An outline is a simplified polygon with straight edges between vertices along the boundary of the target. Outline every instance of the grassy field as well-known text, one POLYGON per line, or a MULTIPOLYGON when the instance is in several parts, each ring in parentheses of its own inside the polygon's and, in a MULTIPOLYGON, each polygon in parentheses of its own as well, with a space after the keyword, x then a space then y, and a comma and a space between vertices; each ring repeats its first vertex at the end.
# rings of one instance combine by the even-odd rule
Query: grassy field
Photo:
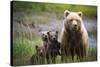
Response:
MULTIPOLYGON (((31 30, 31 28, 26 26, 25 28, 24 26, 20 24, 19 28, 17 28, 17 32, 13 33, 13 40, 14 38, 13 42, 12 46, 13 44, 13 65, 30 65, 31 64, 30 61, 32 55, 35 54, 36 50, 35 47, 36 45, 40 46, 44 45, 43 44, 41 37, 38 33, 38 32, 31 30), (28 29, 25 29, 26 28, 28 29)), ((88 53, 85 61, 82 62, 84 62, 87 61, 85 62, 92 61, 96 61, 97 59, 97 48, 88 48, 88 53)), ((72 61, 70 56, 65 58, 66 59, 65 63, 68 63, 79 62, 81 61, 77 60, 77 57, 76 59, 77 56, 74 56, 74 59, 76 60, 72 61)), ((56 58, 56 64, 61 63, 62 63, 61 60, 61 56, 58 55, 56 58)), ((41 60, 36 64, 42 64, 40 62, 41 60)), ((47 62, 45 59, 45 64, 47 64, 47 62)), ((15 24, 17 25, 18 24, 19 26, 19 23, 15 24)), ((52 60, 51 63, 52 65, 52 60)))
MULTIPOLYGON (((13 23, 12 21, 13 25, 13 45, 12 43, 13 49, 12 48, 13 54, 13 65, 29 65, 31 64, 30 61, 31 56, 36 53, 35 47, 36 45, 40 46, 44 45, 43 44, 40 33, 38 29, 39 26, 47 24, 47 27, 46 27, 49 31, 49 26, 51 26, 47 23, 52 20, 53 22, 65 19, 63 18, 63 14, 66 9, 72 11, 82 11, 85 18, 90 17, 88 18, 94 17, 92 18, 96 17, 97 13, 97 7, 95 6, 86 6, 80 5, 64 4, 52 4, 52 5, 49 3, 40 3, 34 2, 36 3, 28 2, 23 2, 15 1, 12 3, 13 13, 13 23), (32 26, 29 26, 33 24, 35 24, 36 27, 30 27, 32 26)), ((88 47, 90 48, 88 48, 88 53, 86 57, 86 62, 91 61, 97 61, 97 47, 93 48, 88 47)), ((89 34, 89 36, 94 36, 94 38, 97 38, 97 29, 93 29, 88 32, 89 34)), ((75 58, 77 57, 75 56, 74 55, 75 60, 73 61, 72 62, 70 55, 69 57, 65 57, 68 59, 64 62, 66 63, 81 62, 75 58)), ((57 56, 56 59, 56 64, 61 63, 62 63, 61 60, 61 56, 57 56)), ((53 25, 55 24, 56 26, 55 22, 52 26, 51 24, 52 28, 56 27, 53 25)), ((45 64, 47 64, 47 62, 45 59, 45 64)), ((41 61, 39 61, 38 64, 40 64, 39 62, 41 61)), ((96 45, 95 43, 94 45, 96 45)))
MULTIPOLYGON (((34 54, 35 54, 36 50, 35 49, 35 45, 37 44, 41 44, 39 46, 43 45, 42 44, 41 41, 38 40, 40 39, 41 40, 40 38, 38 39, 36 39, 35 43, 31 43, 33 42, 25 38, 20 38, 22 37, 18 38, 14 41, 13 45, 14 43, 13 48, 13 64, 16 65, 27 65, 31 64, 30 61, 31 56, 34 54)), ((88 48, 88 53, 85 61, 82 62, 94 61, 97 61, 97 49, 95 48, 88 48)), ((76 60, 72 61, 70 55, 65 62, 66 63, 81 62, 78 60, 77 59, 75 55, 74 58, 76 60)), ((62 63, 61 60, 61 56, 58 55, 56 58, 56 64, 61 63, 62 63)), ((40 61, 42 60, 38 61, 38 64, 40 64, 40 61)), ((47 61, 45 61, 45 64, 47 64, 47 61)))

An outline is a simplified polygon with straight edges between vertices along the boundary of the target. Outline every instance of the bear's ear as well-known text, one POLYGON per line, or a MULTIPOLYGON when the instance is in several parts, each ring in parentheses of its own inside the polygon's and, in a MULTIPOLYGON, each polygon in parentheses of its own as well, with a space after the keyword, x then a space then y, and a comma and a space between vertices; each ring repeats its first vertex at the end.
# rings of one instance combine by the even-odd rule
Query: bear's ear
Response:
POLYGON ((77 12, 77 13, 81 18, 82 16, 82 12, 77 12))
POLYGON ((58 35, 58 31, 56 31, 57 36, 58 35))
POLYGON ((51 31, 48 31, 47 34, 47 35, 51 35, 50 34, 51 31))
POLYGON ((41 36, 42 37, 46 34, 42 33, 41 36))
POLYGON ((50 31, 49 32, 48 30, 47 35, 50 35, 50 31))
POLYGON ((35 48, 37 49, 38 47, 36 44, 35 48))
POLYGON ((66 10, 65 10, 64 14, 64 18, 65 18, 69 15, 70 11, 66 10))

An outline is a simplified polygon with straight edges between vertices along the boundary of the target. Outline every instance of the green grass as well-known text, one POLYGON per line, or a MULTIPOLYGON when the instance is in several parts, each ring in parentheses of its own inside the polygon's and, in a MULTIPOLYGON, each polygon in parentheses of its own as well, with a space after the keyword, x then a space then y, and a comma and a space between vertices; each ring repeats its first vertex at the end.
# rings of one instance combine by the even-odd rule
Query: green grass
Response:
POLYGON ((97 48, 89 48, 88 51, 87 61, 97 61, 97 48))
MULTIPOLYGON (((35 52, 35 45, 37 45, 42 46, 40 44, 42 43, 41 38, 39 40, 38 36, 34 41, 34 43, 31 43, 33 42, 25 38, 20 38, 22 37, 18 38, 15 40, 14 39, 13 46, 13 61, 14 65, 29 65, 30 63, 30 59, 33 54, 35 54, 36 50, 35 52)), ((90 48, 89 47, 88 52, 85 62, 88 61, 86 62, 91 61, 96 61, 97 59, 97 53, 96 48, 90 48)), ((79 59, 78 61, 76 57, 78 56, 74 56, 74 61, 72 61, 70 56, 68 57, 64 58, 68 60, 65 60, 65 63, 71 63, 76 62, 80 62, 79 59)), ((56 59, 56 64, 62 63, 61 60, 61 56, 57 56, 56 59)), ((41 62, 41 60, 39 60, 37 64, 40 64, 41 62)), ((45 59, 45 64, 47 64, 47 62, 45 59)), ((51 63, 49 64, 52 64, 52 61, 50 60, 51 63)))
POLYGON ((26 12, 28 14, 36 12, 47 12, 52 13, 53 12, 59 14, 59 13, 63 13, 66 9, 72 11, 81 11, 85 14, 84 15, 92 17, 90 16, 96 16, 97 12, 97 7, 96 6, 82 5, 66 4, 58 4, 50 3, 46 3, 32 2, 27 2, 15 1, 11 4, 13 4, 13 11, 16 12, 26 12))
POLYGON ((29 65, 30 63, 30 59, 33 54, 35 54, 36 50, 35 52, 35 46, 37 45, 41 46, 42 45, 42 41, 40 37, 41 36, 37 34, 36 31, 37 30, 32 29, 28 26, 23 26, 23 24, 21 24, 17 23, 16 26, 17 29, 15 30, 14 28, 13 35, 13 45, 12 43, 13 47, 13 65, 29 65))
POLYGON ((25 38, 20 38, 22 37, 18 38, 15 40, 14 39, 13 46, 13 64, 16 65, 26 65, 30 64, 30 59, 33 54, 35 54, 36 50, 35 49, 35 45, 39 45, 40 47, 40 42, 42 41, 38 40, 34 40, 35 42, 34 43, 31 41, 25 38))
POLYGON ((13 64, 16 65, 22 65, 29 64, 29 60, 31 56, 35 49, 33 49, 33 46, 31 41, 24 38, 16 38, 18 39, 14 40, 13 45, 13 64))
MULTIPOLYGON (((17 29, 17 34, 14 30, 13 33, 13 37, 14 35, 13 40, 13 45, 12 43, 13 47, 13 65, 29 65, 30 63, 30 59, 33 54, 35 54, 36 50, 35 47, 36 45, 41 46, 43 45, 43 42, 39 34, 37 34, 37 32, 31 30, 31 28, 26 27, 26 28, 21 25, 21 28, 19 25, 19 29, 23 29, 20 31, 17 29)), ((85 62, 92 61, 97 61, 97 48, 88 48, 88 52, 85 62)), ((69 56, 65 58, 65 60, 66 58, 65 63, 70 63, 79 62, 81 61, 77 60, 77 56, 74 56, 74 61, 72 61, 70 56, 69 56)), ((56 64, 62 63, 61 60, 61 56, 57 56, 56 59, 56 64)), ((39 60, 37 64, 40 64, 41 62, 41 60, 39 60)), ((45 64, 47 64, 46 58, 45 60, 45 64)), ((50 60, 51 63, 49 64, 52 64, 52 61, 50 60)))

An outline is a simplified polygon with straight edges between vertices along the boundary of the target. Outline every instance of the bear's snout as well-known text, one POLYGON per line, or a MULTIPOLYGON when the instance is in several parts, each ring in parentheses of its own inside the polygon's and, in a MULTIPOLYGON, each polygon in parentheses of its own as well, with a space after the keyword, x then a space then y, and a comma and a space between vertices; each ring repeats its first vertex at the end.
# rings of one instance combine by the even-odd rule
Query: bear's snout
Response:
POLYGON ((48 39, 47 35, 46 34, 43 38, 44 41, 47 41, 48 39))
POLYGON ((40 56, 43 56, 43 50, 40 50, 40 56))
POLYGON ((45 35, 45 39, 47 39, 47 35, 45 35))
POLYGON ((77 21, 73 20, 73 23, 72 23, 75 28, 77 25, 77 21))
POLYGON ((56 39, 54 36, 53 40, 55 41, 56 39))
POLYGON ((73 31, 77 31, 79 27, 78 28, 78 24, 77 21, 74 20, 72 24, 72 29, 73 31))
POLYGON ((74 24, 73 29, 77 30, 78 29, 78 25, 75 25, 74 24))
POLYGON ((76 29, 77 25, 77 24, 75 24, 74 26, 76 29))

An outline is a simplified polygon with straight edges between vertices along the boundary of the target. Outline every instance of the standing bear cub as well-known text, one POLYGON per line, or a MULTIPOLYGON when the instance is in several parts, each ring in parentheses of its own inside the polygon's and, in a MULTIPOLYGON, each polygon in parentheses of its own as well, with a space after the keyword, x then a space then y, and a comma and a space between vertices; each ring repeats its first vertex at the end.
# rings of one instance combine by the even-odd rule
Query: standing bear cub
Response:
POLYGON ((77 58, 81 60, 83 60, 83 58, 86 58, 86 49, 88 45, 88 35, 83 23, 82 16, 82 12, 71 12, 67 10, 65 10, 64 15, 64 27, 62 31, 61 40, 61 56, 62 54, 61 60, 64 61, 65 54, 66 56, 71 55, 72 59, 73 60, 74 60, 74 56, 77 55, 77 58))

